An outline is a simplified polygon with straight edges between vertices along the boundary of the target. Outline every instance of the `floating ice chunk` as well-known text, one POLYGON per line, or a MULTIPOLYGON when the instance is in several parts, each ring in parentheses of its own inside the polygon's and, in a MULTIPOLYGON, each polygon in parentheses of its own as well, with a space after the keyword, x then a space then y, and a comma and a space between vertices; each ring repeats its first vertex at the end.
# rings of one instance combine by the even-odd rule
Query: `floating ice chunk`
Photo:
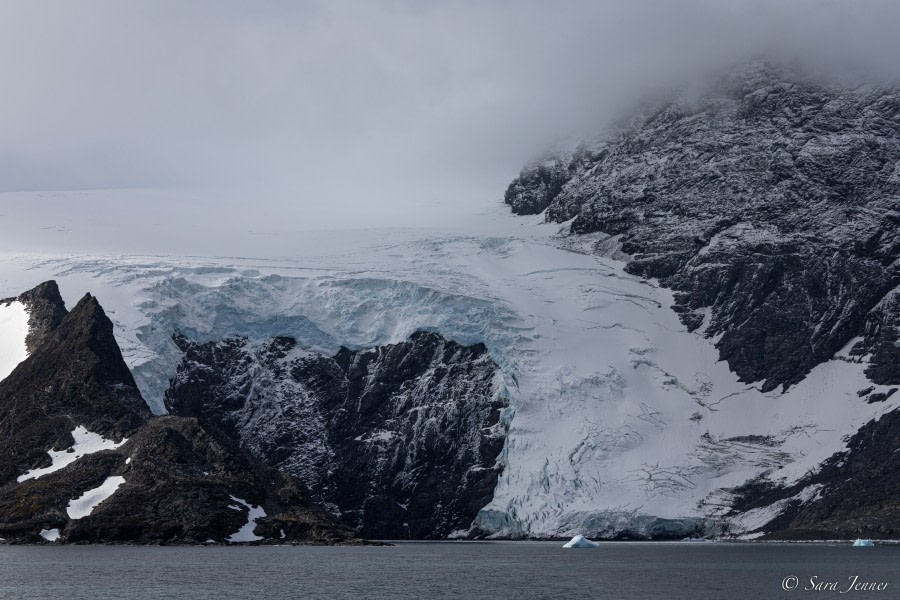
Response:
POLYGON ((50 542, 57 541, 60 536, 60 532, 58 528, 52 529, 42 529, 40 533, 41 537, 50 542))
POLYGON ((874 542, 872 540, 866 539, 857 539, 853 544, 853 546, 868 547, 874 546, 874 542))
POLYGON ((121 484, 125 482, 124 478, 120 476, 108 477, 99 487, 87 491, 79 498, 71 500, 67 508, 67 514, 72 519, 79 519, 90 515, 95 508, 105 500, 112 496, 121 484))
MULTIPOLYGON (((253 532, 256 527, 256 521, 257 519, 266 517, 266 513, 261 506, 253 507, 243 500, 242 500, 231 495, 231 500, 240 504, 248 509, 248 522, 236 532, 227 538, 227 542, 250 542, 264 539, 263 537, 255 535, 253 532)), ((228 508, 237 508, 233 505, 228 508)))
POLYGON ((599 543, 589 540, 582 535, 577 535, 562 547, 565 548, 597 548, 601 545, 599 543))
POLYGON ((0 304, 0 381, 6 378, 20 362, 27 358, 28 354, 26 343, 26 339, 29 330, 28 325, 29 316, 25 305, 17 300, 8 304, 0 304))
POLYGON ((16 478, 20 483, 29 479, 35 479, 62 469, 85 455, 105 450, 115 449, 127 442, 127 437, 118 443, 108 440, 97 434, 90 432, 83 426, 77 426, 72 433, 75 442, 71 448, 61 451, 48 450, 52 463, 49 467, 34 469, 16 478))

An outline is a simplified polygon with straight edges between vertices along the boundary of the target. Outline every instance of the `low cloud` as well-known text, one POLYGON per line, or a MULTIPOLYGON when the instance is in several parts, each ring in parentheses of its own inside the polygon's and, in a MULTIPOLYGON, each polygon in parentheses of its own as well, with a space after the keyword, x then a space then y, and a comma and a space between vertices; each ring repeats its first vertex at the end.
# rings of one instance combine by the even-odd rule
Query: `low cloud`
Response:
MULTIPOLYGON (((899 43, 894 31, 900 7, 891 1, 236 2, 229 0, 0 2, 0 191, 143 188, 186 191, 179 201, 161 202, 159 221, 177 223, 182 216, 209 220, 201 236, 275 225, 282 229, 436 224, 451 216, 473 214, 500 198, 521 164, 560 138, 592 131, 642 97, 706 74, 712 69, 765 54, 839 67, 879 78, 895 78, 899 43)), ((153 211, 145 196, 104 194, 106 204, 132 203, 109 212, 140 234, 142 220, 127 217, 153 211)), ((29 222, 52 212, 53 202, 77 202, 75 197, 47 195, 29 222)), ((15 222, 0 220, 0 232, 15 239, 15 222)), ((17 194, 0 194, 0 203, 17 203, 17 194)))

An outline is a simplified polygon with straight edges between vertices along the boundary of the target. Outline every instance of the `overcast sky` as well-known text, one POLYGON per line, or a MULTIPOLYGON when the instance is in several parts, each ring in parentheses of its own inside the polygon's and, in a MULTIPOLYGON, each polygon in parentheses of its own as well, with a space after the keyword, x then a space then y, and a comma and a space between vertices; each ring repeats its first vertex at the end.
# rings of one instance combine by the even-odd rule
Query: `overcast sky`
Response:
POLYGON ((845 60, 896 68, 898 2, 808 0, 756 2, 732 0, 598 1, 387 1, 79 0, 0 0, 0 192, 144 188, 141 194, 34 195, 0 194, 0 250, 66 249, 83 221, 97 215, 135 239, 145 234, 147 221, 179 228, 204 224, 200 237, 254 229, 288 231, 394 225, 427 226, 474 215, 497 201, 522 164, 562 137, 591 131, 648 91, 699 75, 709 67, 780 48, 829 61, 845 60), (56 227, 56 238, 30 236, 37 225, 56 227))

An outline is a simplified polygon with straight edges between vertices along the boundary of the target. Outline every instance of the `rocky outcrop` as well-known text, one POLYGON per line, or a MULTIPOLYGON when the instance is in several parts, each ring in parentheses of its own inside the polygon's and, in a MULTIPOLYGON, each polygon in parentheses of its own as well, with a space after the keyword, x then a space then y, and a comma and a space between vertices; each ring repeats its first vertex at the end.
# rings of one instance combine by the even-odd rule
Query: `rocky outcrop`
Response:
POLYGON ((618 237, 622 250, 630 255, 629 272, 656 278, 676 291, 676 308, 686 325, 716 339, 720 355, 745 382, 762 381, 764 391, 798 382, 816 365, 865 332, 857 354, 875 353, 871 375, 881 383, 900 383, 896 362, 895 301, 884 298, 900 284, 900 227, 900 92, 866 87, 847 89, 806 79, 781 68, 756 63, 721 80, 701 101, 674 100, 603 141, 526 167, 506 192, 506 201, 518 215, 546 211, 547 221, 571 221, 572 234, 599 232, 618 237))
POLYGON ((137 430, 121 448, 86 455, 65 469, 0 490, 0 535, 8 540, 41 542, 40 531, 59 530, 61 542, 78 543, 122 542, 152 544, 228 543, 248 522, 251 507, 261 507, 263 516, 256 519, 249 535, 235 540, 265 543, 333 543, 353 541, 355 537, 349 528, 342 527, 311 502, 297 480, 250 460, 227 441, 204 430, 195 419, 158 416, 137 430), (73 519, 68 510, 73 500, 98 487, 111 477, 120 477, 125 481, 87 516, 73 519))
POLYGON ((0 300, 0 306, 15 301, 21 302, 27 307, 29 318, 29 332, 26 338, 26 346, 29 352, 34 352, 51 332, 56 329, 67 312, 56 282, 51 280, 43 283, 17 297, 0 300))
POLYGON ((900 448, 900 411, 891 411, 880 418, 869 422, 848 441, 846 451, 835 454, 816 471, 790 486, 781 486, 761 481, 751 482, 735 490, 737 496, 731 514, 735 515, 776 505, 782 509, 772 514, 772 519, 753 530, 767 539, 851 539, 859 537, 882 539, 900 539, 900 523, 896 517, 900 512, 900 499, 897 494, 900 484, 900 472, 895 465, 896 453, 900 448))
MULTIPOLYGON (((41 542, 49 540, 71 543, 110 542, 149 543, 359 543, 357 535, 310 502, 301 482, 255 460, 220 431, 202 426, 194 419, 178 417, 151 417, 115 342, 112 325, 95 298, 87 295, 54 325, 56 311, 45 312, 51 319, 36 321, 46 327, 29 356, 0 385, 0 537, 9 542, 41 542)), ((29 293, 49 307, 63 307, 54 284, 45 284, 29 293)))
POLYGON ((456 530, 467 530, 480 509, 490 501, 501 467, 499 460, 507 430, 500 413, 508 405, 499 380, 499 371, 483 345, 463 346, 432 333, 420 332, 401 343, 355 351, 343 348, 334 357, 300 350, 292 338, 278 338, 257 346, 240 337, 201 345, 179 335, 174 339, 185 355, 165 399, 170 413, 196 417, 211 426, 235 434, 254 455, 303 480, 316 500, 368 538, 442 538, 456 530))
POLYGON ((558 157, 548 158, 530 166, 522 171, 519 177, 509 185, 504 195, 504 200, 516 214, 524 215, 540 213, 547 208, 562 191, 564 185, 577 173, 579 166, 583 167, 584 159, 580 159, 570 154, 558 157))
MULTIPOLYGON (((48 449, 66 449, 74 442, 70 432, 78 424, 90 431, 118 441, 134 432, 151 415, 148 410, 121 355, 113 334, 113 326, 94 297, 87 295, 60 320, 55 328, 44 330, 38 338, 43 340, 9 376, 0 383, 0 482, 5 482, 30 469, 46 466, 49 462, 48 449)), ((62 302, 54 285, 33 289, 56 292, 56 299, 46 305, 60 306, 62 302)))
MULTIPOLYGON (((674 291, 675 309, 688 329, 714 339, 720 355, 744 382, 760 382, 764 392, 798 383, 817 365, 837 356, 842 360, 867 363, 865 373, 874 385, 900 385, 900 91, 869 86, 849 88, 813 79, 790 69, 757 63, 724 76, 698 100, 678 99, 661 105, 606 138, 526 167, 506 192, 506 202, 516 214, 544 213, 548 222, 570 222, 571 235, 606 234, 595 248, 607 252, 613 239, 626 257, 628 272, 656 279, 674 291)), ((897 497, 900 481, 893 459, 900 448, 900 413, 890 409, 848 438, 846 447, 796 481, 773 480, 771 470, 731 491, 728 533, 782 539, 873 537, 899 538, 897 497)), ((885 403, 899 388, 861 388, 857 395, 871 405, 885 403)))
POLYGON ((875 383, 885 385, 900 384, 900 328, 900 290, 895 289, 884 297, 868 315, 863 332, 864 340, 853 348, 853 354, 862 357, 868 355, 869 365, 866 371, 867 376, 875 383))

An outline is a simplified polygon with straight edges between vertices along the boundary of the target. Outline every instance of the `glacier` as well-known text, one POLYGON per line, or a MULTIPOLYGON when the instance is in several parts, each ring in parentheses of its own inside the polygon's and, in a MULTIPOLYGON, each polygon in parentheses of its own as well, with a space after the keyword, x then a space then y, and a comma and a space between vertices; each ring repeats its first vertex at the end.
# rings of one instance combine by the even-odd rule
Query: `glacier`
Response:
POLYGON ((260 341, 277 336, 293 336, 302 349, 333 353, 343 346, 353 349, 400 342, 418 330, 434 331, 461 344, 483 343, 502 371, 511 404, 503 416, 510 429, 501 458, 503 471, 491 502, 481 510, 469 533, 499 538, 566 538, 581 533, 598 539, 622 536, 675 538, 724 532, 739 536, 764 526, 779 507, 744 520, 725 518, 733 500, 729 489, 759 477, 783 484, 795 482, 845 446, 845 440, 865 423, 898 408, 896 396, 870 404, 856 394, 862 387, 888 392, 865 377, 866 357, 851 356, 848 346, 789 389, 762 392, 762 382, 742 383, 719 357, 712 340, 688 330, 672 309, 673 293, 650 280, 626 273, 616 238, 596 233, 569 238, 541 217, 512 217, 499 206, 475 228, 448 230, 370 230, 337 236, 304 253, 253 257, 9 255, 3 260, 0 297, 53 277, 68 291, 91 290, 108 311, 124 356, 153 412, 164 413, 163 394, 182 355, 171 338, 176 331, 200 343, 237 335, 260 341))

